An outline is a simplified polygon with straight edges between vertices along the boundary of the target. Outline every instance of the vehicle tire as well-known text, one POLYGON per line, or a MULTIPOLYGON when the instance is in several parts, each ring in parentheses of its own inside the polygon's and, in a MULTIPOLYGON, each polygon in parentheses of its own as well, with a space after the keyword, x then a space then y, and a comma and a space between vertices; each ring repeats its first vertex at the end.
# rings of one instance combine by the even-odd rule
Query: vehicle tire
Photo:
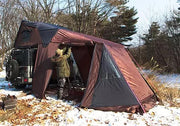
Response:
POLYGON ((6 65, 6 76, 9 80, 13 80, 14 79, 18 76, 19 72, 19 65, 17 61, 13 59, 9 61, 8 61, 6 65))

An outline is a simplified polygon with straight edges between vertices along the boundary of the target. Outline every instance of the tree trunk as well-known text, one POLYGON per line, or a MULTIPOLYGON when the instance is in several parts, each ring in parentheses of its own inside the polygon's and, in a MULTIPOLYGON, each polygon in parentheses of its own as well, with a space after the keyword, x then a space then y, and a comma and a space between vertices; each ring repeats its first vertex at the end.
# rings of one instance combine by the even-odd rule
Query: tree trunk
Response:
POLYGON ((4 51, 4 48, 1 56, 0 71, 4 70, 3 69, 5 56, 4 51))

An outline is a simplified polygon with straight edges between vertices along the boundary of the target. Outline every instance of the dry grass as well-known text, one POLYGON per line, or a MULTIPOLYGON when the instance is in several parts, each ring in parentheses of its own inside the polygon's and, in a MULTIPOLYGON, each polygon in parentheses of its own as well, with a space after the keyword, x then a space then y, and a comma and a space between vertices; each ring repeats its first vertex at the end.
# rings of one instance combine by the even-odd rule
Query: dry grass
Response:
POLYGON ((157 80, 155 75, 147 75, 149 76, 149 80, 148 78, 147 80, 156 93, 156 94, 159 99, 159 103, 165 105, 163 104, 168 104, 172 107, 180 107, 180 89, 173 87, 169 87, 165 86, 168 84, 162 83, 157 80))
POLYGON ((15 120, 20 119, 18 120, 25 118, 25 115, 26 117, 28 113, 32 111, 32 109, 27 103, 23 101, 22 103, 22 101, 18 101, 17 106, 16 108, 8 110, 5 111, 1 109, 0 112, 0 121, 2 122, 6 120, 10 120, 8 121, 13 122, 15 120))
MULTIPOLYGON (((29 99, 25 100, 19 100, 15 109, 5 111, 1 110, 0 111, 0 122, 2 122, 6 121, 14 125, 32 125, 36 124, 41 125, 45 125, 46 121, 48 120, 52 122, 53 123, 58 125, 59 121, 58 122, 58 117, 66 118, 66 112, 67 112, 73 109, 72 108, 70 105, 63 105, 61 101, 53 101, 53 99, 50 103, 48 100, 41 100, 41 101, 37 99, 29 99)), ((68 122, 68 119, 67 120, 68 122)))
POLYGON ((152 56, 151 61, 144 65, 144 67, 149 69, 150 70, 152 71, 147 75, 145 73, 144 76, 145 78, 151 86, 155 92, 157 96, 159 99, 159 103, 165 105, 163 104, 168 104, 173 107, 180 107, 180 87, 179 89, 174 87, 175 88, 171 87, 168 87, 166 83, 162 83, 159 81, 158 81, 157 77, 154 73, 154 72, 156 73, 157 71, 161 73, 162 71, 164 74, 163 70, 162 70, 154 59, 152 56))

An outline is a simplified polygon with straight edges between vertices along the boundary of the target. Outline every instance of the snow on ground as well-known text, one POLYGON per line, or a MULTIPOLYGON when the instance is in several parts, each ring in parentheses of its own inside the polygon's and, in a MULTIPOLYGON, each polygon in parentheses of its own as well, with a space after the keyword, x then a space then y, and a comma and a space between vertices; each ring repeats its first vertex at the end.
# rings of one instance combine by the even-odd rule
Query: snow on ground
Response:
POLYGON ((21 92, 23 91, 16 91, 16 89, 12 87, 11 83, 5 80, 6 73, 7 72, 3 71, 1 72, 0 73, 0 96, 10 94, 8 95, 13 95, 17 96, 23 93, 21 92))
POLYGON ((165 75, 159 74, 150 70, 143 70, 142 73, 149 74, 153 74, 158 78, 155 78, 161 82, 161 83, 165 84, 169 87, 173 87, 180 88, 180 74, 163 74, 165 75))
POLYGON ((165 75, 158 75, 158 79, 163 83, 165 83, 169 86, 171 87, 175 87, 180 88, 180 74, 169 74, 165 75))
MULTIPOLYGON (((180 108, 157 105, 148 112, 142 115, 138 114, 132 114, 124 112, 117 112, 105 111, 107 112, 96 110, 83 108, 79 108, 75 105, 73 101, 68 101, 58 100, 54 97, 49 96, 45 99, 41 100, 36 98, 32 95, 27 95, 21 91, 19 91, 14 88, 12 88, 9 82, 5 81, 4 76, 5 78, 5 73, 0 71, 0 96, 8 95, 9 94, 14 95, 18 97, 18 104, 21 105, 21 104, 25 105, 27 110, 20 109, 20 106, 17 107, 13 115, 8 118, 0 123, 0 125, 13 125, 11 124, 18 125, 58 125, 62 126, 66 125, 71 126, 126 126, 124 125, 133 126, 163 126, 180 126, 180 108)), ((1 115, 1 111, 0 113, 1 117, 5 115, 1 115)))

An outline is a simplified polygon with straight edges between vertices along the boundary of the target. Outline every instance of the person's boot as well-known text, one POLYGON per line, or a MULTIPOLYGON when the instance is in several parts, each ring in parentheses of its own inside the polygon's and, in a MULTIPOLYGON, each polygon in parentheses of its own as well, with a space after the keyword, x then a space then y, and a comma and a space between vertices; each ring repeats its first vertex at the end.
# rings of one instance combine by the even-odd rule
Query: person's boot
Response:
POLYGON ((57 92, 57 98, 58 100, 60 96, 59 93, 59 89, 57 92))
POLYGON ((65 88, 63 92, 63 95, 66 99, 69 95, 69 89, 65 88))
POLYGON ((63 95, 63 88, 60 88, 57 93, 57 99, 62 99, 63 95))

